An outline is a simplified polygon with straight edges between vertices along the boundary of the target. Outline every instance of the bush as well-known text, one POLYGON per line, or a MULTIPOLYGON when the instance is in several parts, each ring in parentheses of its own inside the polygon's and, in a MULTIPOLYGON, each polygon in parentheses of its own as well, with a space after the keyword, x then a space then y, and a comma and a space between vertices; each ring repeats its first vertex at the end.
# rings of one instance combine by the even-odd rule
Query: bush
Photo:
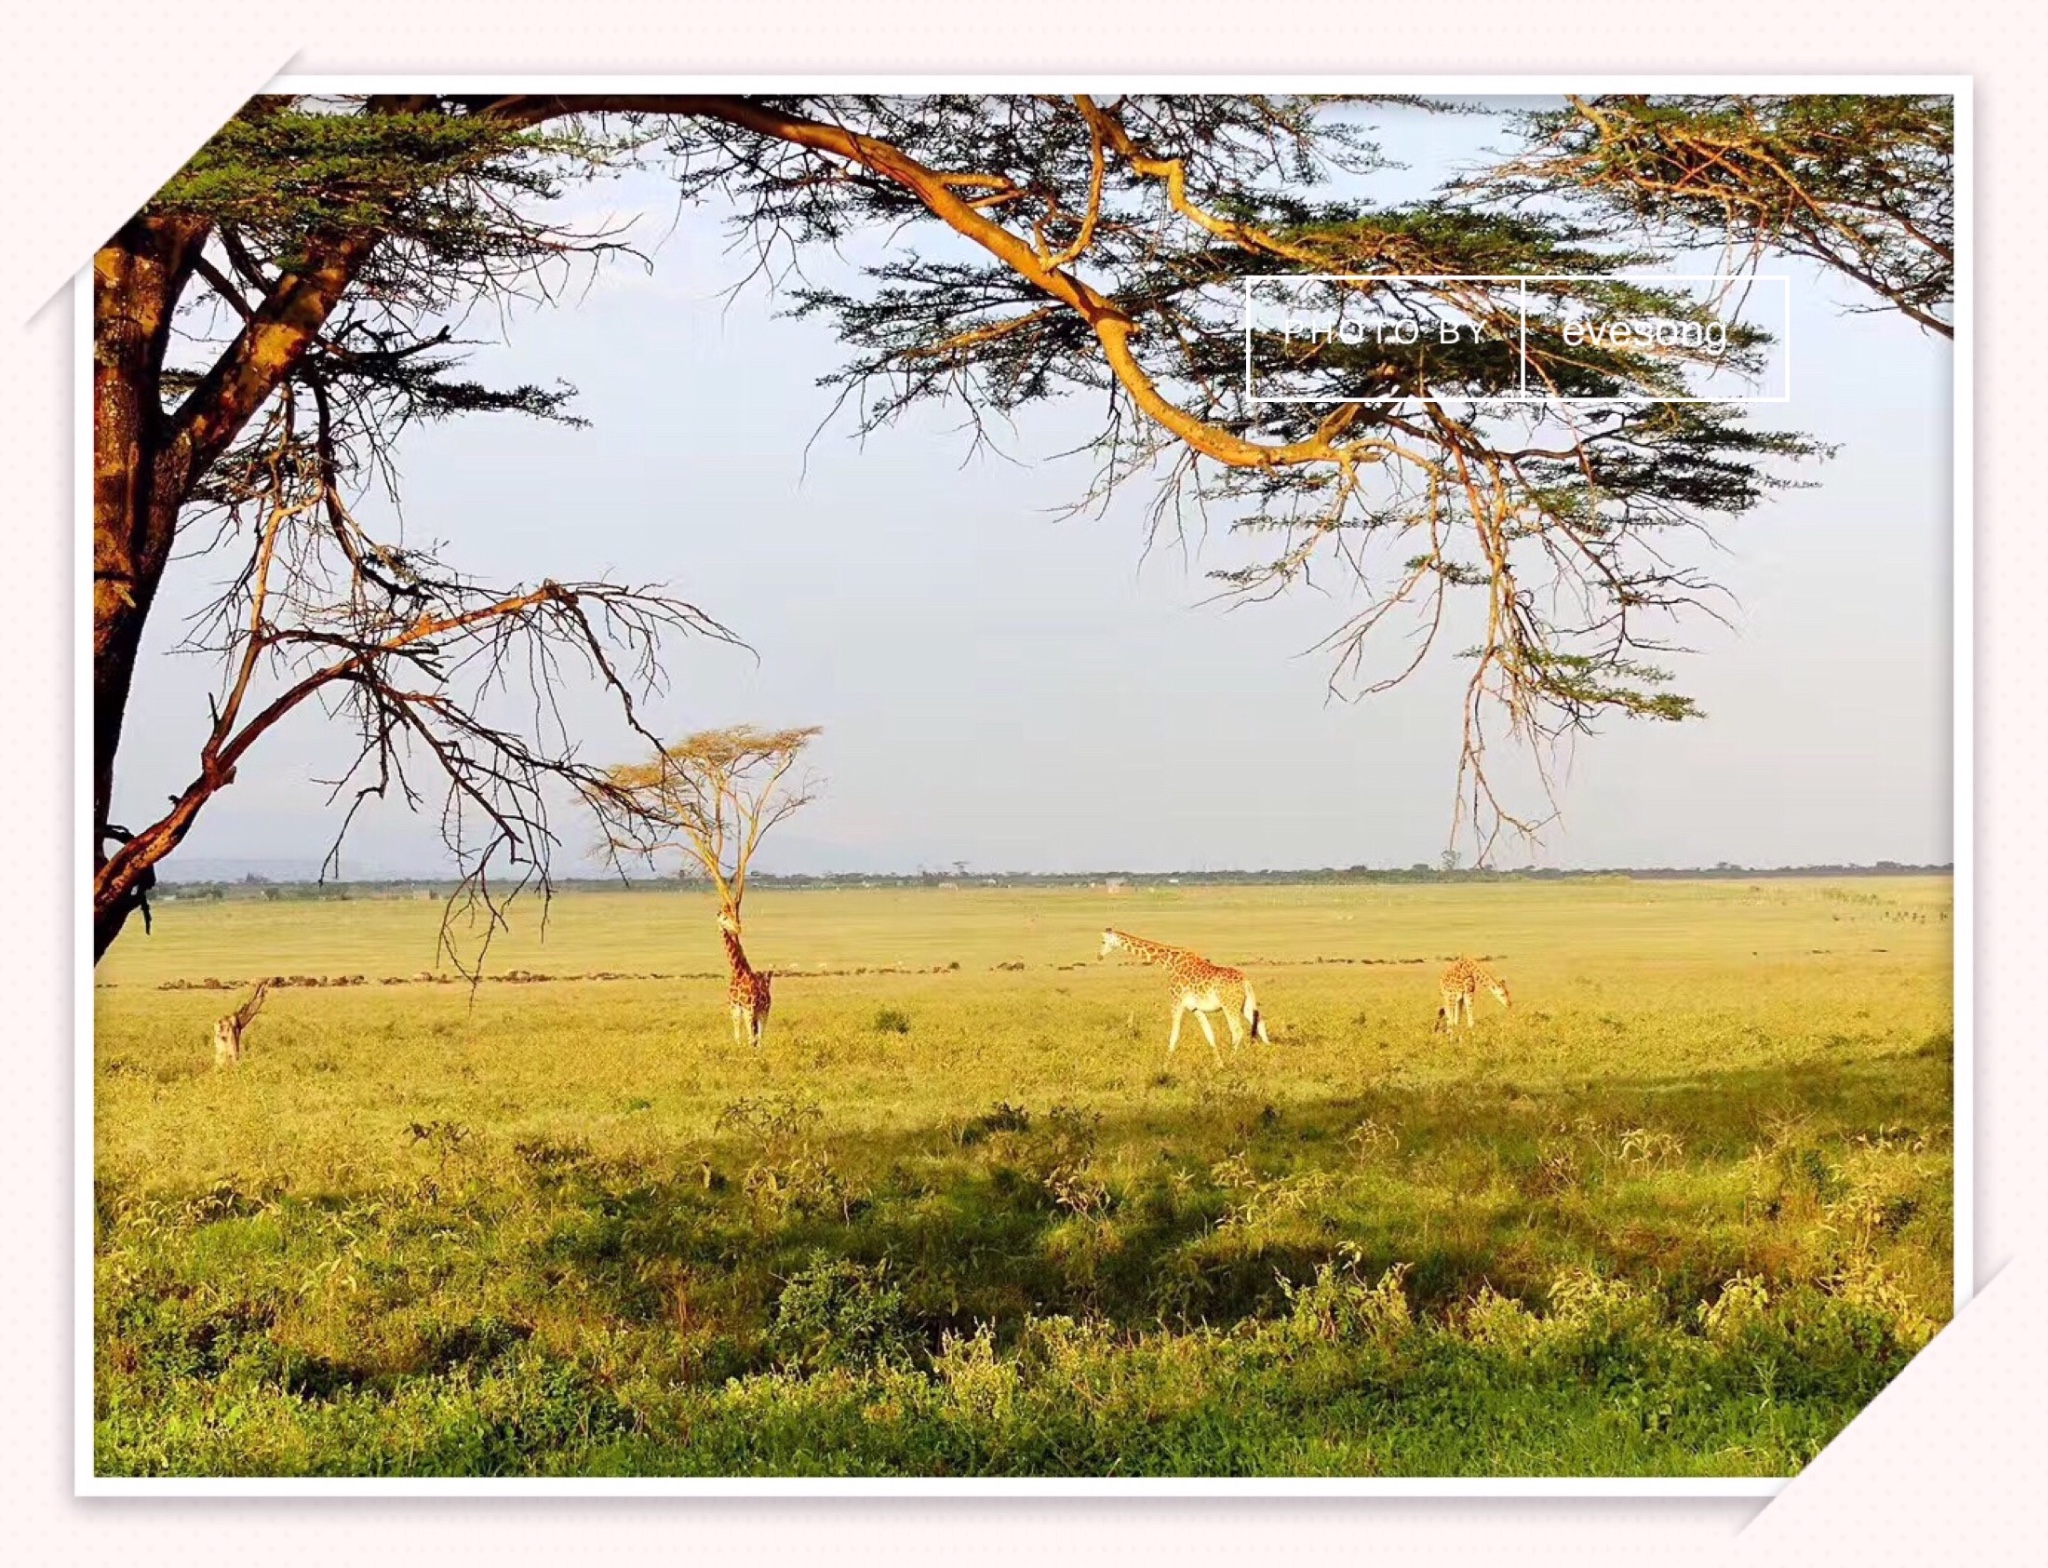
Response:
POLYGON ((983 1142, 992 1135, 1002 1133, 1021 1133, 1029 1130, 1031 1123, 1030 1113, 1024 1107, 1011 1105, 1008 1101, 1001 1101, 988 1112, 970 1119, 961 1128, 957 1140, 962 1147, 970 1147, 983 1142))
POLYGON ((1321 1263, 1312 1281, 1298 1287, 1282 1277, 1279 1285, 1290 1305, 1289 1325, 1298 1338, 1328 1341, 1370 1341, 1387 1346, 1407 1335, 1414 1328, 1414 1317, 1403 1285, 1412 1265, 1397 1262, 1371 1284, 1359 1271, 1357 1252, 1348 1250, 1345 1264, 1321 1263))
POLYGON ((833 1368, 854 1368, 907 1363, 917 1341, 900 1290, 887 1280, 887 1261, 874 1265, 816 1254, 810 1266, 789 1277, 777 1299, 768 1338, 771 1349, 783 1369, 808 1373, 833 1368))
POLYGON ((912 1024, 908 1014, 896 1008, 885 1007, 877 1011, 874 1020, 874 1027, 877 1032, 905 1035, 911 1031, 912 1024))

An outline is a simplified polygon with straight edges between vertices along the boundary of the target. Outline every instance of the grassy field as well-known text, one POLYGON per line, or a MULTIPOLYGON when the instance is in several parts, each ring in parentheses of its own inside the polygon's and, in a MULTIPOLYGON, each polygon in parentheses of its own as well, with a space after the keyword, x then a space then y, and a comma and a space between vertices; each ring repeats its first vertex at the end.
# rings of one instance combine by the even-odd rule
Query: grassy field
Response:
POLYGON ((1221 888, 759 892, 748 902, 748 950, 779 977, 765 1051, 734 1050, 709 898, 686 893, 568 895, 498 946, 483 986, 431 982, 438 905, 422 901, 169 903, 100 965, 95 1048, 95 1447, 103 1474, 887 1474, 1788 1475, 1814 1455, 1947 1318, 1952 1294, 1951 883, 1902 879, 1221 888), (1170 1061, 1162 977, 1094 953, 1108 922, 1248 968, 1275 1040, 1214 1062, 1192 1023, 1170 1061), (1456 1039, 1432 1034, 1437 969, 1459 951, 1492 957, 1517 1000, 1456 1039), (363 979, 274 992, 238 1069, 213 1071, 208 1031, 232 997, 195 985, 272 974, 363 979))

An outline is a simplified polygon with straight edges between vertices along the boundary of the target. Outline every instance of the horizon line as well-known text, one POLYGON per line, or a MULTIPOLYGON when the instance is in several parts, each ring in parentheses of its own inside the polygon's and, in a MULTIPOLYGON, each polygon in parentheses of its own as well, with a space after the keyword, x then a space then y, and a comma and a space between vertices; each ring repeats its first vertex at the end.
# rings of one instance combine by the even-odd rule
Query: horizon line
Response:
MULTIPOLYGON (((1711 865, 1477 866, 1442 867, 1419 861, 1406 866, 1346 865, 1180 869, 1144 871, 1113 868, 1077 870, 965 870, 922 867, 907 870, 753 871, 750 879, 761 883, 842 882, 867 879, 929 883, 982 884, 1012 880, 1107 881, 1196 881, 1238 878, 1426 877, 1439 879, 1642 875, 1722 877, 1749 875, 1847 874, 1954 874, 1954 863, 1880 860, 1869 862, 1814 862, 1768 866, 1721 861, 1711 865)), ((250 868, 230 875, 177 875, 173 868, 161 880, 165 886, 244 885, 339 887, 381 885, 429 886, 460 883, 465 878, 459 871, 370 873, 350 876, 268 875, 250 868)), ((638 888, 672 886, 689 887, 705 879, 675 875, 630 875, 590 869, 550 877, 554 887, 597 884, 638 888)))

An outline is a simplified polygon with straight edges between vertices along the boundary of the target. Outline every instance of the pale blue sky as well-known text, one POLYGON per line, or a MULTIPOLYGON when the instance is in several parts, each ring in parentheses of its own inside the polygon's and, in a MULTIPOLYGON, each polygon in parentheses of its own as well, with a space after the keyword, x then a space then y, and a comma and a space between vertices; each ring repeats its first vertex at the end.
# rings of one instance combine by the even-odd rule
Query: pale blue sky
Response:
MULTIPOLYGON (((1325 701, 1326 660, 1307 650, 1344 616, 1343 600, 1307 595, 1232 610, 1211 602, 1202 571, 1225 560, 1219 540, 1143 554, 1143 496, 1128 493, 1103 517, 1056 519, 1089 479, 1088 459, 1051 460, 1090 429, 1094 410, 1055 406, 1032 415, 1005 443, 1011 460, 970 453, 955 411, 928 413, 858 444, 843 418, 806 449, 833 399, 814 382, 841 357, 822 324, 781 319, 761 285, 722 299, 748 260, 725 253, 716 210, 681 215, 651 176, 601 188, 606 209, 635 211, 655 269, 614 268, 563 307, 517 315, 475 363, 486 379, 572 382, 587 430, 481 418, 409 433, 401 452, 409 530, 451 540, 453 557, 494 580, 598 575, 665 581, 743 634, 761 659, 709 645, 678 645, 656 727, 669 733, 740 720, 825 726, 814 755, 827 790, 762 858, 771 869, 912 869, 966 860, 975 870, 1383 865, 1435 859, 1449 830, 1462 667, 1443 657, 1403 690, 1353 705, 1325 701)), ((1771 262, 1793 277, 1794 403, 1755 412, 1842 446, 1838 457, 1722 534, 1710 567, 1738 596, 1733 631, 1700 621, 1678 675, 1710 716, 1683 726, 1611 723, 1577 750, 1558 824, 1531 859, 1565 865, 1947 861, 1950 839, 1950 348, 1899 317, 1848 313, 1849 289, 1795 262, 1771 262)), ((189 864, 315 860, 334 822, 314 778, 332 770, 338 748, 311 715, 266 739, 181 852, 189 864)), ((134 819, 188 777, 210 673, 192 662, 153 656, 144 666, 122 761, 117 819, 134 819)), ((1432 186, 1499 131, 1493 121, 1381 115, 1386 150, 1414 166, 1375 185, 1391 198, 1432 186)), ((432 829, 387 811, 360 824, 344 869, 364 874, 439 868, 432 829)), ((622 744, 597 707, 581 704, 599 758, 622 744)), ((201 598, 188 567, 166 608, 201 598)))

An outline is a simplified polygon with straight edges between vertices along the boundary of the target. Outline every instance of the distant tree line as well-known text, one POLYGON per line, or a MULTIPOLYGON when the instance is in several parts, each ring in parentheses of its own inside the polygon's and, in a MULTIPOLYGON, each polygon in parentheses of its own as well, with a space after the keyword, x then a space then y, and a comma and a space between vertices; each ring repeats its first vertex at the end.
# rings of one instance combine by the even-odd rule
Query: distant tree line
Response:
MULTIPOLYGON (((1752 867, 1725 862, 1709 867, 1522 868, 1449 868, 1421 861, 1405 868, 1343 867, 1183 872, 1015 872, 959 875, 934 872, 795 874, 751 873, 751 885, 789 890, 1020 887, 1084 887, 1117 884, 1122 892, 1181 886, 1558 882, 1580 880, 1716 880, 1953 875, 1953 864, 1921 864, 1882 860, 1874 863, 1752 867)), ((251 899, 274 901, 340 901, 445 896, 455 879, 376 879, 350 882, 276 881, 251 875, 238 881, 169 882, 158 895, 168 901, 213 901, 251 899)), ((559 878, 556 892, 634 891, 648 893, 697 892, 705 884, 668 877, 559 878)))

